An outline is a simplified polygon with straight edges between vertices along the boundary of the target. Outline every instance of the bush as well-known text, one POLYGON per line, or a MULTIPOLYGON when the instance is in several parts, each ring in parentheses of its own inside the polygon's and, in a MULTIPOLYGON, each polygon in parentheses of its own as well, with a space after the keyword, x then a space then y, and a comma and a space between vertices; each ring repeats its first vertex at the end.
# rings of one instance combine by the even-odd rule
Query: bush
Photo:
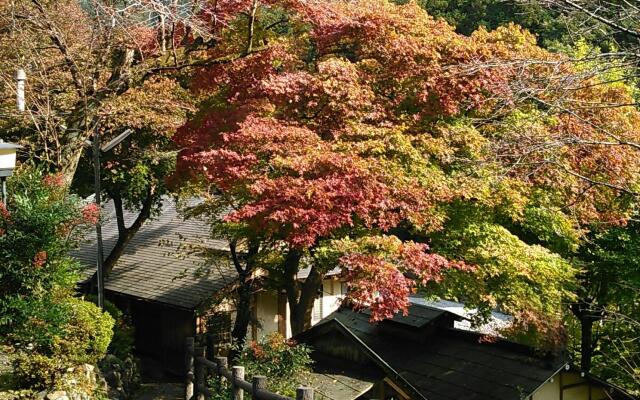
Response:
MULTIPOLYGON (((115 356, 119 359, 124 360, 131 356, 135 348, 135 330, 129 316, 125 315, 115 304, 105 299, 104 304, 104 309, 115 321, 112 338, 108 348, 107 353, 115 356)), ((85 299, 97 305, 97 296, 93 295, 89 295, 85 299)))
POLYGON ((70 308, 70 317, 65 326, 66 333, 54 342, 54 354, 65 355, 73 364, 95 364, 106 355, 108 347, 113 336, 114 319, 108 313, 104 312, 94 304, 80 299, 73 298, 67 301, 70 308))
MULTIPOLYGON (((78 197, 70 195, 58 176, 45 176, 41 172, 32 170, 18 171, 9 181, 10 195, 7 205, 0 203, 0 338, 10 336, 26 324, 29 319, 39 318, 45 315, 47 320, 56 320, 54 314, 63 311, 58 307, 50 308, 48 304, 54 304, 61 299, 72 296, 78 277, 78 263, 69 256, 69 252, 81 241, 84 232, 95 219, 90 206, 84 206, 78 197)), ((50 332, 49 337, 57 335, 61 332, 50 332)))
POLYGON ((310 371, 312 360, 310 356, 311 350, 308 346, 295 343, 291 340, 287 340, 278 333, 271 333, 258 342, 251 342, 241 351, 236 364, 245 366, 246 380, 251 381, 253 375, 263 375, 268 377, 269 390, 286 396, 295 397, 296 389, 310 371))
POLYGON ((27 387, 39 390, 54 386, 62 377, 66 371, 67 367, 63 360, 56 356, 48 356, 37 353, 33 353, 26 351, 20 351, 13 360, 14 372, 14 376, 18 384, 22 387, 27 387))
POLYGON ((58 385, 60 379, 81 382, 68 376, 81 364, 96 364, 105 355, 113 333, 114 319, 108 314, 103 312, 93 304, 73 297, 75 285, 78 279, 78 263, 69 256, 69 252, 80 243, 85 229, 96 223, 98 216, 96 204, 83 205, 77 196, 70 195, 60 176, 47 176, 37 170, 21 170, 9 180, 10 194, 8 204, 0 203, 0 338, 15 349, 16 355, 13 363, 16 381, 23 386, 42 388, 58 385))
POLYGON ((36 393, 30 390, 11 390, 6 392, 0 392, 0 400, 31 400, 36 398, 36 393))
POLYGON ((21 386, 42 388, 53 386, 65 373, 69 369, 82 364, 95 364, 105 356, 113 333, 114 320, 108 313, 104 313, 96 306, 89 302, 74 298, 68 298, 61 304, 57 304, 53 307, 63 311, 53 313, 57 316, 64 314, 64 318, 51 321, 35 318, 30 319, 20 332, 20 336, 13 337, 22 340, 16 342, 17 356, 14 360, 14 374, 21 386), (50 332, 57 331, 61 333, 40 341, 38 333, 45 331, 50 332), (31 336, 27 336, 26 332, 31 332, 31 336))

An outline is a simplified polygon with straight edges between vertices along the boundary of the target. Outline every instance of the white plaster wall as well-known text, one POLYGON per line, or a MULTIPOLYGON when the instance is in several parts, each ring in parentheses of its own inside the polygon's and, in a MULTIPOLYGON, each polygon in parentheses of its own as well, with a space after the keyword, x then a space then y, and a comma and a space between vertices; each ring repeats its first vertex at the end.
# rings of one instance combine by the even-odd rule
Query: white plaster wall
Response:
MULTIPOLYGON (((562 398, 560 395, 560 373, 554 377, 553 382, 549 381, 533 394, 532 400, 563 400, 605 400, 609 398, 604 391, 600 388, 592 385, 591 388, 588 384, 567 388, 565 389, 562 398), (591 397, 588 395, 591 390, 591 397)), ((578 374, 572 372, 561 372, 563 386, 585 382, 578 374)))
POLYGON ((560 400, 560 388, 559 381, 557 378, 553 380, 553 382, 549 381, 546 383, 539 389, 533 394, 532 400, 560 400))
POLYGON ((259 323, 258 336, 259 339, 270 333, 278 331, 278 304, 277 293, 272 291, 265 291, 258 293, 256 305, 256 316, 259 323))
POLYGON ((325 318, 330 314, 338 309, 342 301, 342 283, 338 280, 328 279, 323 281, 323 308, 322 317, 325 318))
MULTIPOLYGON (((257 331, 260 338, 269 333, 278 331, 278 320, 277 316, 278 310, 278 304, 277 293, 272 291, 260 292, 257 296, 256 310, 257 318, 261 325, 261 329, 257 331)), ((327 279, 323 281, 322 319, 326 317, 333 312, 340 306, 342 299, 342 285, 339 280, 327 279)), ((289 320, 290 316, 290 310, 289 305, 287 302, 286 313, 286 337, 290 338, 292 334, 289 320)), ((313 324, 319 322, 314 320, 313 324)))

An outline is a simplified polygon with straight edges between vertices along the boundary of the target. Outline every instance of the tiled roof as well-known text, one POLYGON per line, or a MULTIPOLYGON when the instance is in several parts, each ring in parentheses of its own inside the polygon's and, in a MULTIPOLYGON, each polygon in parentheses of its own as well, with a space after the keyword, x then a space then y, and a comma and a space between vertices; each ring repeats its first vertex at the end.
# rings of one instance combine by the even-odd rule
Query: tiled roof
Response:
POLYGON ((313 346, 323 337, 331 337, 326 330, 343 331, 346 339, 389 373, 401 380, 420 398, 431 400, 477 399, 516 400, 531 394, 562 368, 566 364, 563 359, 542 357, 528 347, 501 340, 494 343, 480 343, 478 334, 446 327, 440 324, 431 330, 423 330, 428 319, 439 320, 448 312, 413 303, 409 311, 409 317, 398 317, 376 324, 369 323, 369 315, 345 309, 334 312, 322 322, 301 335, 298 339, 313 346), (404 334, 400 331, 408 331, 411 335, 404 334))
MULTIPOLYGON (((105 281, 105 290, 182 308, 193 309, 234 281, 237 275, 235 269, 225 261, 216 266, 208 266, 206 276, 199 276, 195 273, 203 271, 204 260, 194 255, 185 254, 180 248, 191 243, 205 243, 211 248, 227 249, 227 242, 210 239, 208 223, 195 219, 184 220, 177 212, 175 202, 169 198, 164 198, 162 210, 159 215, 147 221, 130 241, 115 267, 105 281)), ((102 227, 105 258, 114 247, 117 239, 117 228, 113 204, 109 202, 104 205, 103 217, 105 221, 102 227)), ((95 231, 92 231, 89 241, 73 254, 85 267, 84 272, 88 278, 95 272, 96 254, 95 231)), ((136 214, 125 211, 125 218, 128 227, 135 219, 136 214)))

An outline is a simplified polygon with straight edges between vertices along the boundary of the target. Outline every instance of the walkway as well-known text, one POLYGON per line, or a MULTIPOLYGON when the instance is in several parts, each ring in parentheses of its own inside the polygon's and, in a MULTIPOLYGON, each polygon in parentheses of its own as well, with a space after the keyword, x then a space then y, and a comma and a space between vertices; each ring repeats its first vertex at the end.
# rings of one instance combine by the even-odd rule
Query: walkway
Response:
POLYGON ((133 400, 184 400, 184 385, 177 383, 145 383, 137 392, 133 400))

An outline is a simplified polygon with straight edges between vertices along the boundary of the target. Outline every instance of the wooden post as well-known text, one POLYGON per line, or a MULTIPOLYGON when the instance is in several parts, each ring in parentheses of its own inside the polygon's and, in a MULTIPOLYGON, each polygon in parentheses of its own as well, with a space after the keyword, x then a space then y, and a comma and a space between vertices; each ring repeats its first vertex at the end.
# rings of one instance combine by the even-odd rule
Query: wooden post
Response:
POLYGON ((227 380, 226 379, 222 374, 222 370, 228 368, 228 361, 227 357, 215 357, 215 361, 218 367, 216 373, 222 384, 223 383, 227 380))
POLYGON ((309 387, 299 387, 296 391, 296 400, 313 400, 314 396, 314 393, 313 388, 309 387))
POLYGON ((232 366, 232 400, 243 400, 243 389, 239 387, 240 386, 236 383, 240 380, 244 380, 244 366, 232 366))
POLYGON ((205 353, 205 347, 195 347, 194 358, 195 356, 195 372, 196 400, 205 400, 205 394, 199 390, 199 387, 206 387, 205 371, 205 367, 202 362, 198 362, 198 358, 204 357, 205 353))
POLYGON ((254 376, 252 380, 252 399, 260 399, 260 397, 258 397, 258 392, 261 391, 266 391, 267 389, 267 377, 265 376, 254 376))
POLYGON ((194 394, 194 381, 193 383, 194 375, 194 337, 187 337, 185 340, 185 367, 186 375, 185 396, 185 400, 191 400, 194 394))

